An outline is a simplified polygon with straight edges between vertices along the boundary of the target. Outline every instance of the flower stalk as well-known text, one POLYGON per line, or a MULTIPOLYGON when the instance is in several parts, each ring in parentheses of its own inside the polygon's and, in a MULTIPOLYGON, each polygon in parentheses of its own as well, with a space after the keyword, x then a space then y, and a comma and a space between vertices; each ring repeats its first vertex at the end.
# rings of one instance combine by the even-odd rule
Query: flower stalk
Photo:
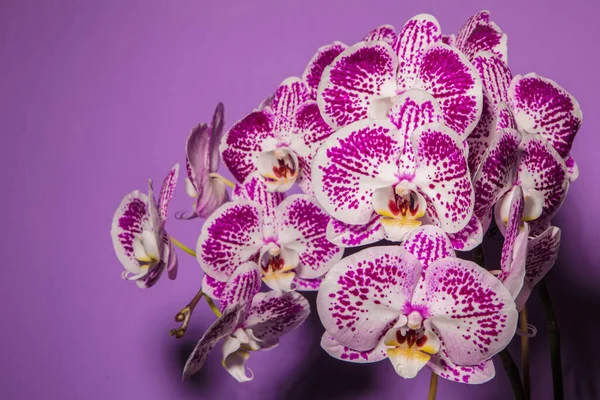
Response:
POLYGON ((531 395, 530 392, 530 378, 529 355, 529 338, 527 333, 528 331, 528 321, 527 310, 525 306, 520 313, 520 327, 523 333, 521 337, 521 357, 522 365, 523 387, 525 394, 526 399, 529 400, 531 395))
POLYGON ((428 400, 436 400, 438 381, 438 375, 432 371, 431 373, 430 384, 429 389, 428 400))
POLYGON ((170 236, 170 239, 173 244, 185 252, 193 257, 196 257, 196 252, 176 239, 174 237, 170 236))
POLYGON ((555 400, 562 400, 564 396, 560 347, 560 334, 558 325, 548 290, 544 279, 539 282, 539 289, 540 295, 544 309, 548 330, 548 335, 550 347, 550 352, 553 383, 553 392, 555 400))

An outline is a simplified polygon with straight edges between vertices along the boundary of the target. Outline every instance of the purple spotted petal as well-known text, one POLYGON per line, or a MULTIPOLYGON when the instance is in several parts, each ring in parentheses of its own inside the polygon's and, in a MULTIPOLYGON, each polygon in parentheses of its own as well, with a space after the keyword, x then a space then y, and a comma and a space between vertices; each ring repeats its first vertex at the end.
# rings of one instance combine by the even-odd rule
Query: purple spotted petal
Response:
POLYGON ((238 266, 224 287, 220 297, 219 297, 221 309, 225 309, 236 305, 239 303, 247 303, 248 307, 249 307, 253 298, 260 290, 262 281, 258 265, 254 262, 250 261, 238 266))
POLYGON ((327 332, 325 332, 321 339, 321 346, 328 354, 337 359, 350 362, 359 363, 368 363, 377 362, 387 358, 387 347, 382 339, 373 349, 366 351, 356 351, 340 344, 334 337, 327 332))
POLYGON ((232 194, 232 198, 234 201, 243 200, 254 202, 259 204, 262 206, 263 216, 263 227, 267 225, 271 227, 274 219, 277 206, 286 198, 284 193, 268 191, 267 186, 264 180, 257 172, 253 172, 242 184, 237 184, 234 189, 232 194))
POLYGON ((263 210, 257 203, 240 200, 224 204, 207 219, 202 228, 196 247, 197 258, 203 271, 218 281, 227 281, 238 266, 254 257, 263 244, 262 236, 263 210))
POLYGON ((392 45, 396 39, 396 35, 395 28, 391 25, 382 25, 369 32, 363 39, 364 42, 378 41, 382 41, 390 45, 392 45))
POLYGON ((202 281, 202 289, 203 293, 210 297, 214 299, 219 299, 221 296, 227 282, 218 281, 206 274, 204 274, 202 281))
POLYGON ((578 178, 579 174, 579 169, 578 165, 574 159, 570 156, 569 156, 565 158, 565 163, 569 175, 569 179, 571 183, 575 181, 578 178))
POLYGON ((341 260, 330 270, 322 284, 317 297, 317 307, 321 321, 326 330, 341 344, 358 351, 365 351, 373 349, 381 338, 401 317, 403 307, 410 298, 421 273, 420 262, 413 256, 397 245, 384 247, 371 247, 341 260))
POLYGON ((474 213, 481 222, 490 214, 495 204, 508 190, 512 188, 513 176, 517 161, 517 152, 520 141, 520 135, 516 130, 506 129, 499 133, 486 152, 480 167, 473 177, 473 183, 475 191, 475 200, 474 213))
POLYGON ((244 324, 245 328, 252 329, 254 336, 262 341, 263 348, 269 348, 275 346, 278 342, 280 337, 285 334, 292 331, 304 322, 310 313, 310 307, 308 302, 303 296, 296 292, 285 292, 272 291, 264 293, 260 293, 255 296, 249 313, 247 319, 244 324))
POLYGON ((293 280, 292 288, 294 286, 296 291, 315 291, 319 290, 321 284, 324 278, 324 276, 318 278, 310 279, 306 279, 300 278, 296 275, 293 280))
POLYGON ((168 207, 171 200, 174 194, 179 172, 179 164, 176 164, 169 172, 166 178, 164 179, 159 196, 158 205, 159 214, 163 225, 166 223, 168 214, 168 207))
POLYGON ((313 159, 312 183, 315 195, 325 210, 335 218, 350 224, 365 224, 370 220, 373 210, 371 199, 374 190, 379 187, 389 186, 395 182, 398 169, 398 158, 402 149, 396 138, 395 127, 389 122, 385 120, 380 121, 362 120, 340 130, 326 140, 313 159))
POLYGON ((457 132, 461 138, 466 138, 476 125, 479 119, 482 108, 482 83, 477 71, 464 55, 457 50, 439 42, 424 52, 421 67, 413 87, 427 91, 438 101, 444 117, 445 124, 457 132))
POLYGON ((456 36, 453 34, 451 34, 447 35, 443 34, 441 39, 442 43, 446 44, 450 46, 455 46, 456 36))
POLYGON ((221 339, 233 333, 239 323, 240 318, 243 312, 242 304, 239 304, 225 311, 222 316, 217 319, 208 329, 198 343, 193 351, 190 355, 185 365, 183 375, 183 381, 200 370, 208 357, 208 354, 221 339))
POLYGON ((347 247, 352 247, 374 243, 385 238, 385 231, 380 222, 380 216, 376 213, 372 213, 371 219, 365 225, 351 225, 332 218, 328 224, 327 231, 327 239, 338 246, 347 247))
POLYGON ((324 71, 318 88, 317 101, 324 119, 335 129, 346 126, 354 122, 368 118, 370 108, 374 100, 383 97, 389 97, 395 95, 395 82, 398 60, 392 48, 383 42, 360 42, 341 53, 324 71))
POLYGON ((466 139, 469 151, 468 158, 468 164, 471 177, 478 171, 484 156, 484 155, 491 143, 495 140, 497 135, 496 130, 496 120, 493 106, 489 96, 484 89, 483 95, 482 112, 479 122, 466 139))
POLYGON ((463 145, 459 138, 450 129, 440 124, 429 124, 417 129, 412 135, 411 140, 416 153, 416 174, 413 181, 424 194, 432 201, 442 228, 447 232, 452 233, 457 232, 467 225, 473 212, 474 196, 463 145))
POLYGON ((273 128, 273 116, 265 110, 251 113, 234 125, 226 134, 223 138, 220 145, 220 150, 222 157, 224 163, 238 182, 243 182, 249 174, 256 170, 255 162, 257 155, 261 152, 262 144, 265 139, 274 137, 273 128))
POLYGON ((495 23, 490 20, 489 11, 482 11, 471 17, 463 26, 460 30, 457 36, 455 46, 466 54, 469 59, 473 58, 475 54, 481 51, 488 51, 496 54, 506 61, 507 59, 507 37, 495 23))
POLYGON ((439 259, 456 256, 451 243, 447 235, 438 227, 431 225, 427 225, 418 228, 412 231, 402 245, 404 249, 416 257, 420 262, 422 266, 422 272, 423 274, 431 263, 439 259))
POLYGON ((300 78, 294 77, 288 77, 279 86, 275 92, 271 106, 270 106, 275 117, 274 131, 279 132, 290 132, 294 126, 296 112, 298 107, 310 99, 310 94, 306 85, 300 78))
POLYGON ((498 104, 496 112, 496 130, 500 130, 508 128, 518 130, 518 127, 508 104, 504 102, 498 104))
POLYGON ((518 75, 513 79, 509 89, 509 103, 519 128, 523 132, 541 134, 551 145, 563 158, 568 155, 575 137, 582 121, 582 114, 579 104, 576 99, 554 81, 532 73, 524 76, 518 75))
POLYGON ((458 232, 448 234, 453 247, 457 250, 462 251, 467 251, 472 250, 483 242, 483 229, 482 224, 475 214, 473 214, 467 225, 458 232))
POLYGON ((280 245, 297 252, 300 262, 295 272, 300 278, 311 279, 317 278, 325 274, 343 256, 343 248, 331 243, 326 236, 327 227, 331 217, 323 210, 314 197, 306 195, 293 195, 284 200, 277 209, 278 237, 280 245))
POLYGON ((508 91, 512 78, 512 74, 510 70, 503 59, 488 51, 482 52, 476 54, 472 61, 482 80, 483 87, 490 97, 491 101, 495 108, 499 103, 508 101, 508 91))
POLYGON ((148 197, 143 193, 136 190, 130 193, 123 198, 114 215, 111 228, 111 235, 114 249, 119 260, 126 270, 136 271, 140 265, 134 255, 133 244, 135 237, 141 234, 142 230, 152 230, 152 223, 149 218, 148 207, 148 197))
POLYGON ((409 89, 413 86, 422 63, 424 51, 430 46, 441 41, 441 29, 439 23, 432 15, 426 14, 420 14, 410 19, 404 26, 398 35, 392 46, 398 57, 399 66, 397 76, 398 90, 403 91, 409 89))
POLYGON ((317 91, 324 69, 333 62, 333 60, 347 48, 347 45, 337 41, 332 44, 320 47, 309 62, 304 71, 303 76, 303 81, 307 84, 311 99, 316 101, 317 95, 317 91))
POLYGON ((425 272, 425 276, 415 291, 412 304, 426 306, 430 316, 428 318, 439 333, 444 342, 450 359, 455 363, 461 365, 474 365, 485 361, 504 348, 513 337, 516 327, 518 316, 513 299, 510 294, 498 279, 475 263, 455 258, 448 258, 431 263, 425 272))

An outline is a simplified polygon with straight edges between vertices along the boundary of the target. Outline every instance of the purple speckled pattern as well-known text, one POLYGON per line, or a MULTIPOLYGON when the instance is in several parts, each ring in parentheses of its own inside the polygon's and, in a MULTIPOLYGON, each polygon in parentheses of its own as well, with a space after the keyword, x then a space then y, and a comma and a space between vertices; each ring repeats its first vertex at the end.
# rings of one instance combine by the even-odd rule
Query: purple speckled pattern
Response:
POLYGON ((294 128, 296 111, 299 106, 309 100, 310 96, 307 86, 300 78, 295 77, 291 77, 285 79, 279 86, 275 92, 270 108, 275 116, 275 121, 274 130, 278 133, 289 132, 294 128))
POLYGON ((308 88, 311 100, 316 100, 317 96, 317 91, 323 72, 327 66, 331 64, 335 58, 347 48, 346 44, 339 42, 334 42, 332 44, 320 47, 311 59, 306 67, 302 77, 308 88))
POLYGON ((219 281, 213 278, 206 274, 203 275, 202 282, 202 291, 208 296, 215 299, 219 299, 224 289, 227 282, 219 281))
POLYGON ((394 94, 393 90, 384 94, 386 88, 395 86, 394 82, 398 65, 398 60, 392 48, 384 42, 360 42, 348 48, 335 59, 333 63, 325 69, 318 90, 317 101, 324 119, 334 128, 339 128, 364 119, 368 117, 369 108, 374 98, 383 94, 390 96, 394 94))
POLYGON ((488 11, 482 11, 472 16, 463 26, 457 35, 455 45, 458 48, 472 60, 475 54, 481 51, 489 51, 498 55, 504 60, 507 61, 507 35, 503 33, 501 29, 492 21, 490 21, 490 15, 488 11))
POLYGON ((425 275, 417 287, 413 296, 413 304, 426 306, 431 316, 431 322, 443 339, 450 358, 456 363, 462 365, 473 365, 481 363, 504 348, 514 334, 518 317, 512 297, 496 277, 472 262, 454 258, 448 258, 432 262, 425 271, 425 275))
POLYGON ((424 275, 425 271, 432 262, 441 259, 449 257, 456 257, 453 246, 448 237, 440 228, 432 225, 427 225, 416 229, 410 233, 407 239, 403 242, 402 247, 418 259, 422 266, 422 274, 424 275))
POLYGON ((435 208, 437 216, 444 230, 451 233, 459 231, 469 222, 473 211, 474 193, 470 178, 462 142, 451 130, 441 124, 430 124, 417 129, 413 134, 411 140, 416 152, 416 161, 417 167, 414 181, 422 192, 430 199, 435 208))
POLYGON ((472 250, 483 242, 483 233, 484 235, 482 224, 475 214, 473 214, 466 226, 459 231, 454 233, 449 233, 448 236, 455 250, 466 251, 472 250))
POLYGON ((515 120, 509 105, 503 101, 502 103, 498 104, 496 119, 496 130, 499 130, 508 128, 518 130, 518 127, 515 120))
POLYGON ((324 327, 339 343, 358 351, 371 350, 385 333, 400 317, 403 306, 411 297, 415 286, 421 274, 421 266, 417 259, 399 246, 372 247, 345 258, 335 265, 323 282, 317 298, 317 309, 324 327))
POLYGON ((508 101, 508 90, 512 80, 512 73, 503 59, 491 52, 485 51, 476 54, 472 61, 482 81, 484 89, 490 97, 495 109, 499 103, 508 101))
POLYGON ((293 280, 293 285, 295 285, 295 289, 299 291, 316 291, 319 289, 322 282, 324 278, 324 276, 318 278, 310 279, 305 279, 301 278, 296 275, 293 280))
POLYGON ((242 184, 237 184, 234 188, 232 195, 232 200, 245 200, 257 203, 261 206, 263 218, 263 225, 272 225, 275 218, 276 208, 285 199, 285 194, 278 192, 269 192, 264 181, 257 172, 253 172, 242 184))
POLYGON ((151 222, 147 211, 148 203, 148 198, 145 194, 138 191, 134 191, 123 198, 115 213, 111 234, 113 239, 113 243, 117 256, 123 265, 130 265, 139 266, 139 262, 135 259, 133 251, 133 242, 136 236, 140 234, 144 230, 151 228, 151 222))
POLYGON ((335 358, 346 361, 351 361, 355 363, 368 363, 377 362, 387 358, 387 347, 382 339, 372 350, 362 351, 357 351, 345 346, 341 345, 332 335, 325 331, 321 339, 320 345, 329 355, 335 358))
POLYGON ((177 182, 179 171, 179 164, 176 164, 169 172, 167 176, 164 180, 159 194, 158 207, 159 215, 163 225, 165 225, 167 220, 168 214, 168 208, 174 194, 177 182))
POLYGON ((514 77, 509 89, 509 103, 520 131, 539 134, 551 144, 563 158, 569 154, 572 144, 582 122, 582 112, 576 99, 554 81, 532 73, 524 76, 518 75, 514 77))
POLYGON ((486 91, 484 89, 483 93, 482 112, 478 123, 466 139, 469 150, 468 159, 468 166, 472 177, 477 172, 486 151, 490 144, 495 138, 497 134, 496 132, 495 123, 496 120, 492 103, 492 101, 486 91))
POLYGON ((380 217, 377 213, 373 212, 369 221, 363 225, 359 225, 347 224, 334 218, 329 221, 327 229, 327 237, 331 242, 344 247, 352 247, 374 243, 385 238, 385 231, 380 222, 380 217))
POLYGON ((258 265, 251 261, 243 264, 237 267, 232 275, 225 285, 221 294, 219 297, 221 310, 225 310, 229 307, 233 307, 239 303, 246 303, 249 307, 253 298, 260 290, 262 282, 258 265))
POLYGON ((432 15, 424 14, 420 14, 407 21, 398 35, 392 46, 398 56, 399 64, 397 75, 398 90, 403 91, 413 87, 416 78, 422 63, 423 54, 425 49, 441 40, 441 28, 437 20, 432 15))
POLYGON ((374 29, 367 34, 362 40, 366 42, 375 41, 382 41, 390 45, 392 45, 396 39, 396 34, 394 26, 385 24, 387 25, 382 25, 374 29))

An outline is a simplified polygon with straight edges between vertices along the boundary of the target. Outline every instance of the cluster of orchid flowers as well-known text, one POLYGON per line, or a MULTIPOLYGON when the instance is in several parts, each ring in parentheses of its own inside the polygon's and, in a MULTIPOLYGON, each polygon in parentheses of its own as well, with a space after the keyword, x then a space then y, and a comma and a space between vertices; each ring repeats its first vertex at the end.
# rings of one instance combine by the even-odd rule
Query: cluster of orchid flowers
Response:
POLYGON ((186 192, 195 199, 193 211, 177 215, 181 219, 204 219, 195 252, 166 234, 167 209, 177 183, 178 165, 167 174, 156 203, 150 183, 147 195, 135 190, 123 199, 114 217, 111 233, 117 256, 125 268, 123 277, 146 289, 155 284, 165 269, 172 280, 177 276, 176 246, 195 256, 204 273, 200 294, 176 316, 183 325, 171 333, 183 337, 193 309, 201 297, 206 297, 218 318, 206 331, 185 365, 184 378, 201 369, 211 349, 223 341, 223 365, 238 382, 252 379, 253 373, 244 365, 252 352, 276 347, 281 336, 301 325, 311 310, 301 291, 317 291, 317 310, 325 331, 320 344, 333 358, 364 364, 388 359, 399 376, 413 379, 425 365, 442 378, 472 384, 487 382, 495 373, 491 358, 505 348, 517 331, 518 312, 523 310, 533 287, 542 279, 557 259, 561 230, 551 224, 579 170, 569 153, 583 116, 576 100, 554 81, 534 74, 513 76, 507 64, 507 37, 484 10, 472 16, 456 35, 444 35, 435 17, 423 14, 411 18, 398 33, 389 25, 380 26, 351 47, 339 42, 319 48, 301 77, 286 78, 271 96, 225 132, 222 103, 218 105, 211 124, 201 124, 192 131, 186 143, 186 192), (501 260, 492 268, 458 257, 457 252, 478 251, 487 232, 499 230, 504 236, 501 260), (343 258, 345 248, 377 243, 384 242, 343 258), (218 173, 221 158, 237 182, 230 182, 218 173), (285 195, 296 183, 303 194, 285 195))

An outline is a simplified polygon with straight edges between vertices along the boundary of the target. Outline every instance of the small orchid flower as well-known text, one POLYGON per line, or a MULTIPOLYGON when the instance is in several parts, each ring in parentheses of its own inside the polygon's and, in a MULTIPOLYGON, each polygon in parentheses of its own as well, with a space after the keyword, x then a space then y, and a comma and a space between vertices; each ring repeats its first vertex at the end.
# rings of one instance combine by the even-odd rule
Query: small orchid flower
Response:
POLYGON ((232 278, 232 282, 227 283, 225 290, 230 300, 222 315, 210 326, 196 346, 186 363, 183 375, 184 380, 201 369, 205 362, 209 353, 219 341, 223 340, 223 354, 222 365, 238 382, 245 382, 253 379, 253 374, 251 370, 246 371, 245 364, 252 352, 270 349, 278 345, 280 337, 301 325, 310 313, 309 305, 306 299, 296 292, 287 293, 274 291, 263 293, 257 293, 259 286, 255 285, 260 282, 257 266, 252 267, 247 264, 244 269, 237 269, 232 278))
POLYGON ((164 181, 159 196, 158 206, 153 195, 152 180, 149 181, 148 196, 136 190, 125 196, 116 211, 112 222, 111 235, 115 251, 125 270, 122 275, 124 279, 135 281, 139 288, 150 288, 158 281, 166 267, 170 279, 175 279, 178 265, 175 249, 164 227, 166 223, 168 207, 173 195, 178 176, 179 166, 178 164, 173 167, 164 181))
POLYGON ((461 137, 465 137, 473 130, 480 116, 482 104, 481 82, 475 69, 461 52, 442 43, 440 26, 432 15, 421 14, 408 21, 395 39, 391 46, 384 41, 363 41, 346 49, 325 69, 318 89, 317 102, 325 121, 336 130, 352 123, 366 119, 385 119, 398 96, 410 89, 419 89, 429 93, 442 113, 444 123, 461 137))
POLYGON ((372 362, 389 358, 398 374, 406 378, 412 378, 426 365, 442 377, 469 383, 480 383, 493 378, 493 368, 488 360, 507 345, 516 330, 517 313, 511 296, 498 279, 474 263, 455 258, 450 241, 438 227, 424 226, 413 232, 403 246, 390 246, 369 248, 344 259, 334 266, 323 282, 317 298, 317 305, 320 318, 327 331, 322 342, 326 351, 338 358, 356 362, 372 362))
POLYGON ((382 41, 392 46, 397 39, 397 35, 395 29, 392 25, 386 25, 382 25, 376 28, 370 32, 363 38, 363 42, 369 42, 382 41))
POLYGON ((219 103, 215 111, 211 125, 202 123, 192 130, 186 144, 186 166, 188 177, 185 182, 187 194, 196 200, 193 213, 189 218, 201 217, 205 219, 221 205, 228 200, 227 185, 223 179, 217 172, 220 158, 218 148, 223 133, 224 121, 224 109, 223 104, 219 103))
POLYGON ((265 106, 262 110, 253 112, 234 125, 226 134, 221 143, 220 149, 224 162, 238 182, 242 182, 257 169, 271 191, 285 192, 298 180, 301 189, 307 194, 311 194, 310 173, 312 156, 317 148, 333 131, 323 120, 315 102, 310 100, 309 89, 303 81, 298 78, 288 78, 278 87, 270 104, 265 106))
POLYGON ((283 194, 268 192, 264 181, 255 174, 250 177, 234 191, 234 200, 222 206, 205 222, 198 240, 197 251, 197 258, 203 270, 212 280, 205 279, 205 285, 212 286, 212 292, 220 290, 215 282, 226 282, 240 264, 249 261, 255 261, 260 268, 263 281, 274 290, 290 291, 296 288, 300 290, 316 290, 325 273, 342 257, 343 249, 331 243, 326 239, 326 230, 330 217, 320 206, 313 197, 306 195, 294 195, 284 199, 283 194))

